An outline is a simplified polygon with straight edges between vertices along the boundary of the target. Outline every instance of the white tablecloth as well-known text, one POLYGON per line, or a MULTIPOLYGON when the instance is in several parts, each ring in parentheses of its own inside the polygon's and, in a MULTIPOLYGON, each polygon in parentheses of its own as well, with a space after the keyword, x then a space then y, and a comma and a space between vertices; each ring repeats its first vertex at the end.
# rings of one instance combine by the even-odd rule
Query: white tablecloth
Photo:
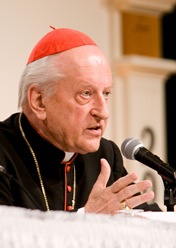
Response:
POLYGON ((81 248, 140 248, 176 248, 176 213, 172 212, 154 213, 143 213, 139 215, 123 215, 119 214, 114 216, 95 214, 82 214, 61 212, 57 211, 43 212, 36 210, 29 210, 12 207, 0 206, 0 248, 81 248))

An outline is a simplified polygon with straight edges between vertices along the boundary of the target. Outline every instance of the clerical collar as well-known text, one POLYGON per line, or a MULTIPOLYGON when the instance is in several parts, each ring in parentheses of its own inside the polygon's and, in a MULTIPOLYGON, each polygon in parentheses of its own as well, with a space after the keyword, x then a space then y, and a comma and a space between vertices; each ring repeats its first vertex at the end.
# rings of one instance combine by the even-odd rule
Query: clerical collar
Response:
POLYGON ((73 152, 65 152, 65 156, 62 162, 63 163, 65 163, 71 160, 71 159, 75 153, 73 152))

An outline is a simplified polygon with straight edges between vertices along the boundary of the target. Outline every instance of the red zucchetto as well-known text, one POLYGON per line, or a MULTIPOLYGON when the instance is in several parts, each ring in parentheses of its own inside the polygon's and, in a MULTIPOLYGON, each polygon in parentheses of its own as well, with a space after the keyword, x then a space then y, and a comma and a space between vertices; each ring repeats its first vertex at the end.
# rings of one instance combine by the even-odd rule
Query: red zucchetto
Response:
POLYGON ((52 27, 50 27, 54 29, 48 33, 36 44, 31 53, 27 62, 27 64, 47 56, 54 54, 71 49, 77 47, 87 45, 95 45, 96 47, 96 43, 89 37, 85 34, 79 31, 71 29, 66 28, 62 28, 56 29, 52 27))

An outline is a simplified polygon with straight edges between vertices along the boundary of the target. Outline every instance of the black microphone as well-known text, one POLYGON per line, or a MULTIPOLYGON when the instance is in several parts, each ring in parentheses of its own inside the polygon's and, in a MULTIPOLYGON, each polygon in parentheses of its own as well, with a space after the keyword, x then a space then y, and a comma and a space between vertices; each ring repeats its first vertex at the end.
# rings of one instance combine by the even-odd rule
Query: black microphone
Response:
POLYGON ((41 208, 41 206, 39 204, 32 196, 25 188, 22 184, 11 175, 9 174, 4 166, 0 165, 0 175, 3 176, 4 176, 10 180, 14 181, 23 191, 31 200, 40 210, 41 208))
POLYGON ((176 183, 176 170, 168 164, 163 162, 160 158, 152 153, 147 149, 145 148, 140 140, 133 138, 129 138, 125 140, 124 140, 121 146, 121 149, 122 153, 127 159, 136 160, 140 162, 157 171, 160 176, 165 180, 168 182, 172 183, 176 183))

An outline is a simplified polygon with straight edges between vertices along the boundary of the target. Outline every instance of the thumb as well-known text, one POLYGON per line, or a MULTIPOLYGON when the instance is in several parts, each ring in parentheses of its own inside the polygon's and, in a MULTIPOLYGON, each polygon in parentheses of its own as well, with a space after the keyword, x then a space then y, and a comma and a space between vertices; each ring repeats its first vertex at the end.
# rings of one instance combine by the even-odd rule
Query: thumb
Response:
POLYGON ((92 213, 101 212, 102 206, 103 204, 103 208, 107 203, 107 201, 105 204, 102 198, 102 193, 106 188, 107 183, 110 175, 110 166, 106 159, 101 159, 100 162, 101 166, 101 170, 95 183, 89 196, 89 198, 85 206, 85 212, 90 213, 92 213))
POLYGON ((101 170, 96 182, 95 181, 94 187, 103 188, 101 189, 106 188, 107 183, 110 176, 110 166, 106 159, 101 158, 103 159, 100 160, 101 166, 101 170))

